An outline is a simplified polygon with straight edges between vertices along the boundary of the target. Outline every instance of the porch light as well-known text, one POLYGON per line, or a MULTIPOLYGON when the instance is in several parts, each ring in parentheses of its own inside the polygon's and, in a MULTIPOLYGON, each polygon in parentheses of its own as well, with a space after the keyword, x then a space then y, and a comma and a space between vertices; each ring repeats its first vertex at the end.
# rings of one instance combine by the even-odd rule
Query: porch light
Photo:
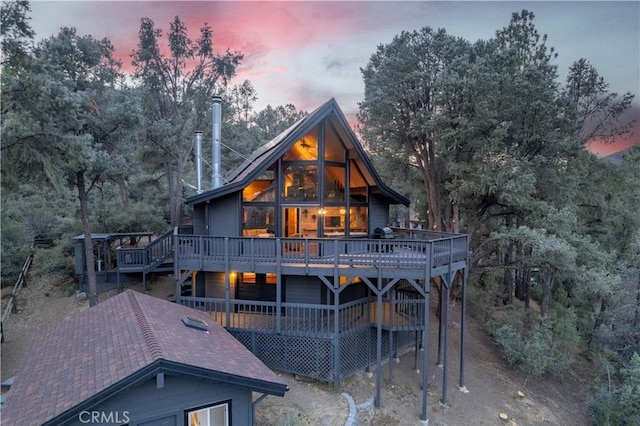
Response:
POLYGON ((346 213, 346 209, 344 208, 340 208, 339 211, 340 215, 345 215, 346 213))
POLYGON ((317 211, 319 215, 323 215, 327 214, 327 210, 324 208, 319 208, 318 211, 317 211))

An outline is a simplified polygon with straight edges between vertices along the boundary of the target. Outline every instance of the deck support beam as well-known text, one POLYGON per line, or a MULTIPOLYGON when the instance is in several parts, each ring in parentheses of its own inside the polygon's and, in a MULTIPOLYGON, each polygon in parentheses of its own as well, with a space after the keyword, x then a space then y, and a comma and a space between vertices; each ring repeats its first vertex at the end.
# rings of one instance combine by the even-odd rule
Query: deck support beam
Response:
POLYGON ((421 421, 428 421, 427 412, 428 377, 429 363, 429 326, 430 304, 430 287, 431 271, 432 267, 431 263, 433 256, 433 243, 430 242, 426 249, 429 254, 425 263, 424 280, 424 294, 425 300, 424 307, 423 354, 422 379, 422 404, 421 421))
POLYGON ((333 341, 334 349, 334 389, 337 393, 339 391, 340 373, 340 329, 339 312, 340 306, 339 301, 340 297, 339 284, 339 278, 334 278, 334 287, 332 291, 334 298, 334 343, 333 341))

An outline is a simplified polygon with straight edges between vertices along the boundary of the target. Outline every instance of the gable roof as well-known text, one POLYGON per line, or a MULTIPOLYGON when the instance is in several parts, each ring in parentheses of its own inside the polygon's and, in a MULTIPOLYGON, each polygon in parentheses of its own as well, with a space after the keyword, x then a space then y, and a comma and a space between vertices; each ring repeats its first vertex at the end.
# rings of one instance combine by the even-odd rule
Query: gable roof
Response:
POLYGON ((287 389, 287 384, 230 334, 203 312, 136 292, 128 290, 80 313, 70 316, 53 325, 49 331, 34 339, 2 409, 2 423, 14 425, 61 423, 69 420, 79 412, 105 400, 113 395, 161 372, 171 372, 249 388, 254 391, 283 396, 287 389), (208 326, 208 332, 184 326, 182 319, 185 315, 205 322, 208 326))
POLYGON ((333 98, 294 124, 270 141, 259 148, 235 170, 231 174, 226 185, 191 197, 186 200, 187 204, 199 204, 243 189, 254 180, 279 158, 285 154, 290 147, 324 119, 328 118, 332 120, 347 146, 348 149, 353 149, 356 153, 356 161, 360 163, 361 168, 365 173, 370 185, 378 188, 380 192, 397 203, 409 206, 409 200, 383 183, 357 138, 351 129, 345 117, 334 98, 333 98))

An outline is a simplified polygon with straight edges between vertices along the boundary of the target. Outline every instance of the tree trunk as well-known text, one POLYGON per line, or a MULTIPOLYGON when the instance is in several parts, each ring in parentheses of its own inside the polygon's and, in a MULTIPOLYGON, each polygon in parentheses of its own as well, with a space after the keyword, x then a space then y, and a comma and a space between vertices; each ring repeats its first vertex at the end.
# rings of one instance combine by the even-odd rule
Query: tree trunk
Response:
POLYGON ((451 228, 451 232, 455 233, 459 233, 459 206, 457 202, 453 202, 451 203, 452 211, 451 228))
POLYGON ((178 216, 178 211, 176 208, 177 199, 176 198, 176 187, 178 184, 175 180, 174 169, 173 164, 170 158, 165 159, 165 167, 167 179, 168 188, 169 196, 170 196, 169 203, 169 208, 171 227, 176 227, 180 220, 178 216))
POLYGON ((80 204, 80 212, 81 220, 84 236, 84 248, 86 269, 87 271, 89 305, 94 306, 98 304, 97 283, 95 268, 95 260, 93 252, 93 245, 89 217, 88 197, 86 187, 84 170, 76 173, 76 184, 78 191, 78 197, 80 204))
POLYGON ((636 303, 634 317, 634 325, 636 330, 640 329, 640 276, 637 281, 636 298, 636 303))
POLYGON ((540 309, 540 313, 541 317, 545 317, 548 313, 552 294, 554 285, 554 280, 552 272, 553 271, 547 270, 540 272, 540 284, 542 287, 542 293, 540 309))
POLYGON ((119 190, 120 193, 121 203, 123 211, 128 211, 129 207, 128 196, 128 190, 125 179, 124 178, 120 178, 116 180, 119 190))
POLYGON ((509 246, 504 256, 504 263, 507 267, 505 268, 503 278, 503 282, 502 301, 503 305, 511 305, 513 302, 514 273, 514 269, 510 266, 513 262, 512 258, 513 256, 513 248, 509 246))

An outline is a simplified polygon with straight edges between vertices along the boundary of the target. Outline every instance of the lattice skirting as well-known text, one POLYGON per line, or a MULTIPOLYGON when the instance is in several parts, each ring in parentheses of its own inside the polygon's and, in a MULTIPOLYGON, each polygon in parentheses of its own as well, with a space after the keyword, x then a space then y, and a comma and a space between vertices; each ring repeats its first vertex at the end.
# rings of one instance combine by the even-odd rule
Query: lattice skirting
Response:
MULTIPOLYGON (((330 339, 279 335, 267 333, 236 331, 230 333, 260 359, 271 369, 300 375, 322 381, 332 383, 334 379, 334 342, 330 339)), ((339 343, 340 356, 339 361, 339 376, 341 380, 346 378, 370 366, 374 366, 376 361, 376 329, 367 327, 341 335, 339 343)), ((388 359, 389 355, 398 356, 414 348, 416 343, 415 332, 411 331, 393 332, 393 346, 389 346, 390 333, 383 329, 381 350, 383 359, 388 359)))

